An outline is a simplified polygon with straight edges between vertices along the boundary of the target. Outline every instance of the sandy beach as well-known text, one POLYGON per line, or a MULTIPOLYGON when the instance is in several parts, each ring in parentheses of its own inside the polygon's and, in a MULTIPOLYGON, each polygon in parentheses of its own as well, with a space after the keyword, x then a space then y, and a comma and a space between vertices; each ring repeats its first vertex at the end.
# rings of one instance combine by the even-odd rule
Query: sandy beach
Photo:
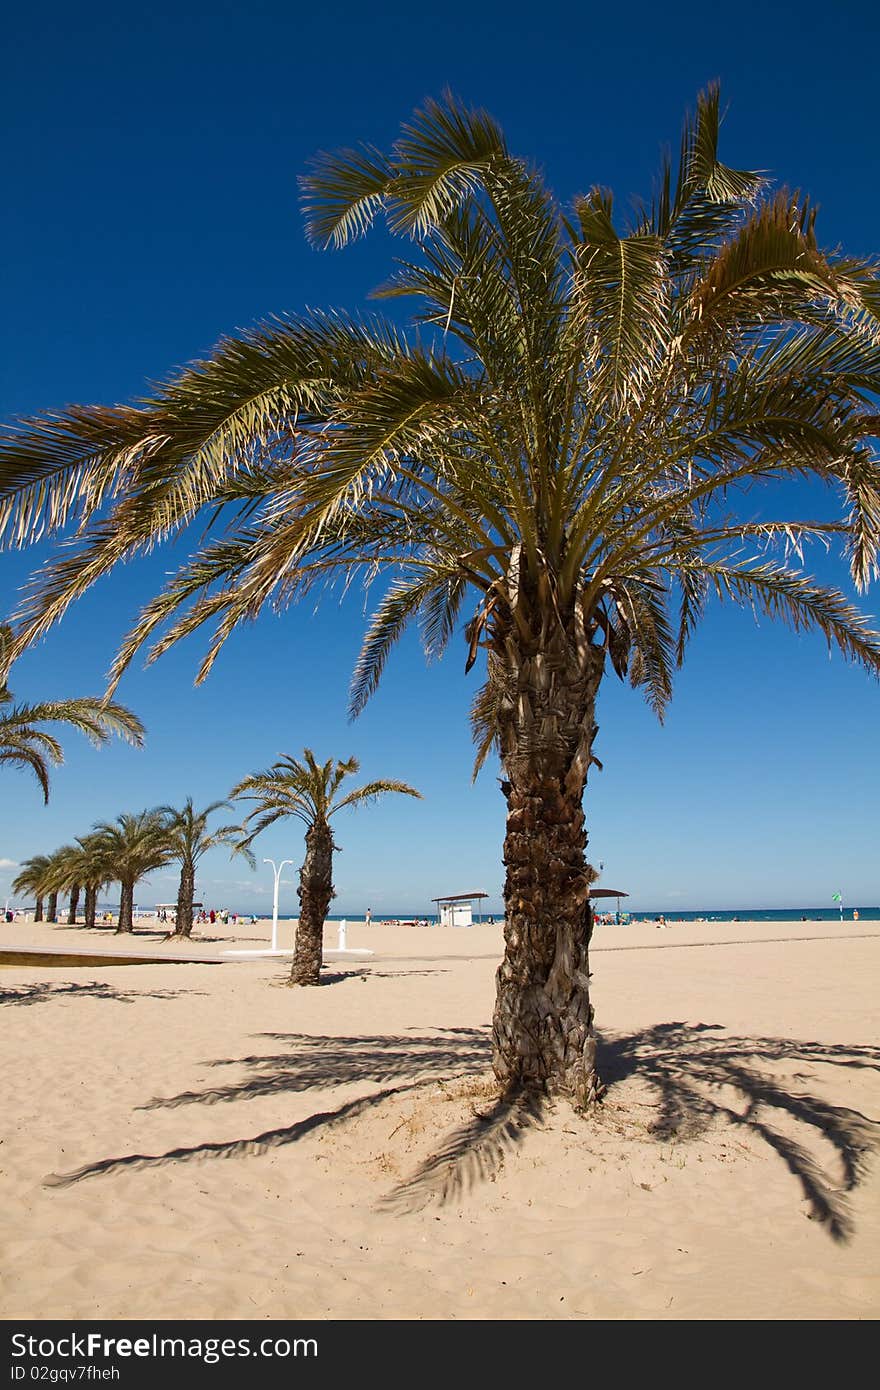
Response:
MULTIPOLYGON (((493 1110, 489 1032, 502 930, 497 924, 454 929, 349 925, 348 944, 375 954, 328 960, 322 988, 288 990, 283 958, 76 966, 67 958, 2 966, 2 1316, 8 1319, 874 1319, 880 1310, 880 1166, 876 1161, 880 1092, 876 987, 880 923, 745 923, 597 928, 591 960, 606 1098, 598 1113, 582 1118, 560 1103, 535 1114, 493 1110)), ((143 922, 128 943, 109 931, 19 922, 1 927, 0 946, 170 952, 155 923, 143 922)), ((196 928, 192 946, 206 957, 269 946, 270 922, 196 928)), ((332 923, 324 945, 338 945, 332 923)))

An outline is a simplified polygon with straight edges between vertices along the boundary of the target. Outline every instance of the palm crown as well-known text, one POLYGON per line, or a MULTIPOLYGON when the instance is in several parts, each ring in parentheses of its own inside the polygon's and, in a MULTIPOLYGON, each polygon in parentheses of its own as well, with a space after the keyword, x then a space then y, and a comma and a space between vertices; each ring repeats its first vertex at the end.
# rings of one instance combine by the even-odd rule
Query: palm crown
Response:
POLYGON ((192 798, 188 798, 181 809, 170 805, 160 806, 156 814, 164 817, 170 850, 174 858, 189 866, 195 866, 201 857, 211 849, 222 846, 236 846, 240 835, 240 825, 229 824, 209 829, 208 821, 217 811, 230 809, 230 803, 222 800, 215 801, 200 811, 195 810, 192 798))
MULTIPOLYGON (((356 711, 375 687, 391 646, 409 620, 418 616, 429 652, 441 653, 455 628, 466 591, 477 591, 468 631, 470 664, 481 642, 499 656, 536 592, 541 613, 559 612, 577 645, 598 644, 662 712, 676 663, 710 592, 823 631, 845 654, 878 669, 879 638, 843 595, 816 584, 789 563, 805 535, 843 533, 858 586, 876 573, 880 491, 869 439, 877 428, 873 395, 880 383, 880 290, 873 265, 820 252, 807 200, 768 190, 759 175, 727 168, 717 159, 718 93, 712 89, 686 124, 677 181, 666 164, 654 196, 623 233, 615 227, 611 195, 595 188, 563 216, 535 171, 511 155, 495 122, 448 99, 416 113, 389 157, 369 148, 321 158, 304 184, 308 230, 317 243, 341 245, 365 231, 380 213, 416 250, 379 294, 415 297, 424 340, 386 322, 327 315, 277 322, 225 342, 139 408, 81 410, 25 423, 8 444, 4 520, 13 542, 78 519, 81 538, 36 581, 21 611, 23 642, 45 630, 85 588, 117 561, 187 525, 207 503, 226 510, 230 528, 186 565, 141 616, 116 660, 114 681, 140 645, 175 614, 152 656, 205 622, 217 623, 200 678, 233 627, 269 602, 282 606, 337 570, 391 576, 362 651, 351 696, 356 711), (845 523, 733 517, 730 505, 748 481, 797 478, 808 471, 838 485, 847 501, 845 523), (668 611, 673 589, 679 594, 677 627, 668 611)), ((486 696, 475 711, 484 748, 491 738, 498 698, 486 696)))
POLYGON ((248 831, 239 842, 246 847, 263 831, 280 819, 289 817, 301 820, 308 830, 317 825, 325 825, 341 810, 374 801, 384 793, 401 793, 419 798, 421 794, 404 782, 391 779, 374 780, 337 797, 343 782, 359 770, 359 761, 353 757, 344 761, 329 759, 323 764, 317 763, 311 749, 305 748, 302 762, 286 754, 265 771, 249 775, 238 783, 230 795, 255 801, 256 807, 247 815, 243 829, 248 831))
POLYGON ((7 684, 13 642, 10 627, 3 625, 0 629, 0 761, 29 768, 39 782, 45 802, 49 801, 50 768, 63 762, 63 750, 58 738, 38 726, 47 723, 61 723, 80 730, 97 746, 104 744, 114 733, 139 746, 143 744, 144 730, 139 718, 123 706, 110 700, 87 697, 33 704, 16 704, 7 684))

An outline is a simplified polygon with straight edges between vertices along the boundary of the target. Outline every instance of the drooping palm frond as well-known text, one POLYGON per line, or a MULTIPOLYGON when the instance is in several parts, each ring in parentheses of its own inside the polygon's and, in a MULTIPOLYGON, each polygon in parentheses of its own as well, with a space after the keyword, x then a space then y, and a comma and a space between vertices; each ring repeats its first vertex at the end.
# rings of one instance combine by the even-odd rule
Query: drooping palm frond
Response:
POLYGON ((12 882, 12 891, 16 894, 25 894, 40 898, 44 897, 47 890, 45 886, 47 870, 50 864, 50 857, 46 855, 33 855, 18 866, 20 870, 12 882))
POLYGON ((55 735, 38 726, 45 724, 61 723, 81 731, 99 748, 115 734, 140 747, 143 743, 145 729, 137 716, 125 707, 109 700, 89 697, 32 704, 15 704, 7 683, 14 645, 9 625, 0 625, 0 762, 31 769, 43 792, 44 803, 48 803, 50 786, 50 767, 62 765, 64 758, 61 744, 55 735))

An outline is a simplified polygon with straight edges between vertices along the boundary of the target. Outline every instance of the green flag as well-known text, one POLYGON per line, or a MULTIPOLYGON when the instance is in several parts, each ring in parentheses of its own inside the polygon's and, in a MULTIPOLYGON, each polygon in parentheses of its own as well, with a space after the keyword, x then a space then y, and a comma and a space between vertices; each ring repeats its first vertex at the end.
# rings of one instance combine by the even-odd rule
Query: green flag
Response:
POLYGON ((836 893, 832 896, 832 900, 839 902, 842 900, 840 893, 836 893))

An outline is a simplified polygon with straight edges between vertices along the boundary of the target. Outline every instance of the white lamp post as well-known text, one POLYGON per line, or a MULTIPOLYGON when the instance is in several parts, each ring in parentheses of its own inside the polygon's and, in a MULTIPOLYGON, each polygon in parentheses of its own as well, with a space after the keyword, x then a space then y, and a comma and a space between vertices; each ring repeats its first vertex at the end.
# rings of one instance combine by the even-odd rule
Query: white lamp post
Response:
POLYGON ((294 861, 284 860, 276 867, 274 860, 269 858, 264 858, 263 862, 271 864, 274 872, 274 896, 273 905, 272 948, 275 952, 278 948, 277 944, 278 922, 279 894, 280 877, 284 866, 294 861))

